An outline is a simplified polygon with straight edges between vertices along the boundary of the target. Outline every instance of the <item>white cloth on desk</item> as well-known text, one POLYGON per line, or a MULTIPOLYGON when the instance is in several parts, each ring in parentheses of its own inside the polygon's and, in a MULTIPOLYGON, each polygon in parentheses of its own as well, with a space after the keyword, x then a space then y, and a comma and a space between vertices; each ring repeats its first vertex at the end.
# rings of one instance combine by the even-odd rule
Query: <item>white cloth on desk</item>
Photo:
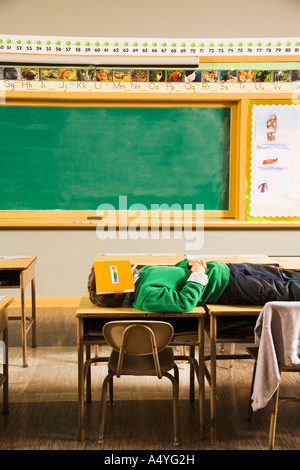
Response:
POLYGON ((266 303, 257 320, 255 328, 255 342, 259 347, 255 380, 252 398, 253 402, 252 407, 254 411, 265 407, 277 389, 280 383, 280 376, 278 362, 285 366, 300 365, 299 351, 300 329, 300 302, 274 302, 266 303))

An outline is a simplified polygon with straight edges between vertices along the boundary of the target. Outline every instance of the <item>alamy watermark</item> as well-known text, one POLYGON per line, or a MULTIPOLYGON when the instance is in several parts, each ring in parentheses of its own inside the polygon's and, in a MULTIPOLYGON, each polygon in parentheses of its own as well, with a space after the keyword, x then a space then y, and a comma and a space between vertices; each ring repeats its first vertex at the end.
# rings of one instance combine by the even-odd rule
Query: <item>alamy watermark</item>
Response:
POLYGON ((131 240, 144 239, 158 240, 161 239, 167 240, 173 238, 177 240, 184 240, 186 250, 198 250, 204 246, 204 204, 186 204, 182 205, 177 203, 172 204, 171 206, 165 203, 159 204, 151 204, 150 210, 144 204, 138 203, 128 206, 127 196, 119 196, 119 207, 104 203, 97 207, 97 216, 102 218, 98 224, 96 230, 97 238, 102 240, 109 239, 131 240))

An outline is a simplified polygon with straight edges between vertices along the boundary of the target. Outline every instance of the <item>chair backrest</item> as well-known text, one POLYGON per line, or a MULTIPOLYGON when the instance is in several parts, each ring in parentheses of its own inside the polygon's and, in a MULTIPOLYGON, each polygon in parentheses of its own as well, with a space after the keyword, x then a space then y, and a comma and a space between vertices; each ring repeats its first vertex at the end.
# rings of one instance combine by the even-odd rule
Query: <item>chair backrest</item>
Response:
POLYGON ((266 303, 257 321, 255 329, 256 342, 260 344, 261 351, 268 349, 276 354, 276 358, 281 365, 288 366, 296 365, 300 364, 299 353, 300 325, 300 302, 293 301, 285 302, 274 301, 266 303))
POLYGON ((112 321, 105 324, 103 328, 103 335, 110 346, 116 351, 120 351, 121 346, 126 354, 137 355, 147 355, 153 353, 153 345, 157 350, 158 352, 166 348, 172 339, 174 332, 172 325, 166 322, 158 321, 150 321, 136 320, 132 321, 128 320, 122 321, 112 321))
POLYGON ((172 325, 166 322, 157 321, 127 320, 122 321, 112 321, 105 324, 103 328, 103 336, 111 347, 119 353, 116 375, 120 377, 122 370, 124 355, 145 356, 152 355, 155 372, 158 378, 162 377, 160 362, 158 353, 166 348, 172 339, 174 332, 172 325))

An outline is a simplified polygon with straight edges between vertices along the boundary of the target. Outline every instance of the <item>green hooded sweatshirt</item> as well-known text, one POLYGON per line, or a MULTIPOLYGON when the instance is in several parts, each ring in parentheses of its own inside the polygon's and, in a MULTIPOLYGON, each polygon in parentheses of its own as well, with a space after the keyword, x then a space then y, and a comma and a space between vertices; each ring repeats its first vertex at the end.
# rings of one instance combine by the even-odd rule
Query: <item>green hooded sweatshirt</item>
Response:
POLYGON ((139 277, 136 282, 135 287, 135 291, 131 296, 131 301, 134 307, 145 311, 156 312, 185 312, 192 311, 198 304, 201 305, 207 303, 216 303, 227 285, 229 280, 229 267, 224 263, 217 261, 208 262, 206 271, 207 281, 204 285, 198 282, 193 281, 193 275, 186 259, 173 266, 161 266, 151 265, 143 267, 139 271, 139 277))

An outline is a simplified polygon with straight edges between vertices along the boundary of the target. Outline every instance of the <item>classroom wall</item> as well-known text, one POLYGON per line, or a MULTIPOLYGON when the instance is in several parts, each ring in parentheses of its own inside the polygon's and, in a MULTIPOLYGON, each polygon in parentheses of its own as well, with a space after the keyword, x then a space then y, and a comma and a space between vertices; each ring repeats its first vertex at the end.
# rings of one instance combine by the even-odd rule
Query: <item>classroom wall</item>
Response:
MULTIPOLYGON (((49 0, 45 3, 38 0, 0 0, 0 34, 30 34, 86 36, 165 37, 221 37, 225 38, 246 37, 299 36, 300 1, 296 0, 255 0, 247 3, 236 0, 226 2, 219 0, 212 2, 200 0, 191 0, 185 3, 180 0, 160 0, 129 2, 118 0, 107 2, 95 0, 74 0, 66 2, 59 0, 49 0)), ((186 239, 165 239, 160 235, 160 239, 136 240, 98 240, 95 230, 16 229, 1 229, 0 234, 1 255, 37 255, 37 296, 79 296, 86 288, 86 283, 95 252, 144 253, 153 252, 157 253, 186 252, 186 239)), ((204 235, 204 242, 198 252, 209 255, 218 254, 238 254, 300 255, 299 230, 258 229, 226 230, 206 229, 204 235)), ((13 290, 8 293, 14 295, 13 290)))
POLYGON ((37 0, 0 0, 0 29, 1 33, 97 36, 143 37, 213 37, 234 37, 299 36, 299 24, 300 4, 299 0, 253 0, 249 2, 243 2, 239 0, 215 0, 211 2, 204 0, 190 0, 186 2, 179 0, 154 0, 124 1, 74 0, 70 1, 52 0, 43 1, 37 0))

